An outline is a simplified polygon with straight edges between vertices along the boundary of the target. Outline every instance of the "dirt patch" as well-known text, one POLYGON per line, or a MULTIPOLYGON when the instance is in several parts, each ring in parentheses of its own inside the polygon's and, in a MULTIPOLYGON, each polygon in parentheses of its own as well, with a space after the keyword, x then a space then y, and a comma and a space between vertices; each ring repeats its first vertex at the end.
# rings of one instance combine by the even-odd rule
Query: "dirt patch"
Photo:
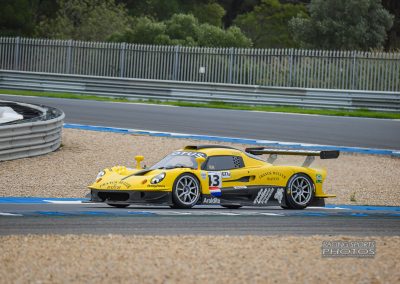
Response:
POLYGON ((372 258, 321 258, 321 249, 322 241, 335 240, 355 240, 349 237, 327 237, 323 236, 303 237, 263 237, 249 236, 239 237, 217 236, 132 236, 110 235, 103 236, 77 235, 30 235, 26 236, 10 236, 0 237, 0 276, 3 283, 179 283, 296 283, 300 282, 315 283, 327 282, 338 283, 400 283, 400 259, 398 255, 400 244, 400 237, 368 237, 362 241, 376 240, 376 256, 372 258))
MULTIPOLYGON (((104 168, 116 165, 134 166, 134 156, 139 154, 145 156, 145 165, 151 165, 172 151, 189 144, 219 144, 230 145, 243 149, 247 145, 199 141, 184 139, 180 139, 109 133, 64 129, 63 134, 63 148, 51 154, 38 157, 2 162, 0 169, 0 196, 32 196, 55 197, 84 197, 88 192, 86 186, 92 182, 99 171, 104 168)), ((328 175, 325 185, 326 192, 338 195, 333 199, 327 199, 327 203, 346 204, 391 205, 400 206, 400 196, 398 192, 400 188, 400 159, 383 156, 342 154, 337 160, 316 160, 313 167, 325 167, 328 171, 328 175)), ((301 164, 302 157, 278 157, 276 164, 301 164)))

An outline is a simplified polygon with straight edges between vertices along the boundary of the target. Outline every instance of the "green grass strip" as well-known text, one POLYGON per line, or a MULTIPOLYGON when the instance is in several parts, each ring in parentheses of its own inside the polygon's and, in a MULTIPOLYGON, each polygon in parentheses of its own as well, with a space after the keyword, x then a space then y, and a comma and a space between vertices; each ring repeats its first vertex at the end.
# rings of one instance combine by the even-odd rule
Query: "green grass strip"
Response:
POLYGON ((350 110, 313 109, 288 106, 255 106, 238 104, 234 104, 217 101, 202 103, 193 102, 173 101, 143 100, 135 100, 124 98, 117 98, 92 95, 88 95, 69 93, 46 92, 0 89, 0 94, 5 94, 23 96, 31 96, 56 98, 73 99, 90 100, 110 102, 142 103, 190 107, 197 107, 222 109, 245 110, 256 111, 289 113, 310 114, 335 116, 364 117, 390 119, 400 119, 400 113, 394 113, 371 111, 366 109, 350 110))

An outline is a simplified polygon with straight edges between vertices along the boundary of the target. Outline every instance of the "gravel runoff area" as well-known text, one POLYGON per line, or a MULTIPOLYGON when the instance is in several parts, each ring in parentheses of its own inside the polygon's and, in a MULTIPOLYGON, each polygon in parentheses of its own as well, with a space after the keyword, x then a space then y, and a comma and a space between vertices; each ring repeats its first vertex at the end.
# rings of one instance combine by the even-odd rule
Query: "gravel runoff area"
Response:
MULTIPOLYGON (((213 142, 134 135, 63 129, 63 146, 56 152, 43 156, 2 162, 0 169, 0 196, 29 196, 52 197, 84 197, 88 192, 86 186, 94 180, 98 172, 104 168, 116 165, 122 165, 134 167, 134 155, 145 155, 145 164, 151 165, 172 151, 190 144, 223 144, 213 142)), ((400 206, 400 196, 398 192, 400 188, 400 159, 383 156, 352 154, 342 153, 338 159, 328 160, 315 159, 314 167, 324 167, 328 169, 328 175, 325 185, 326 192, 337 194, 337 198, 326 199, 328 203, 345 204, 391 205, 400 206)), ((303 157, 280 156, 275 164, 292 164, 301 165, 303 157)), ((229 145, 244 149, 247 145, 223 143, 229 145)))
POLYGON ((376 241, 376 255, 372 258, 327 258, 321 256, 322 241, 335 241, 339 240, 352 241, 356 239, 343 236, 335 237, 320 236, 304 237, 270 237, 248 236, 239 237, 217 236, 149 236, 93 235, 28 235, 26 236, 8 236, 0 237, 0 278, 2 283, 178 283, 300 283, 396 283, 400 283, 400 259, 398 253, 400 245, 400 237, 368 237, 361 241, 376 241))

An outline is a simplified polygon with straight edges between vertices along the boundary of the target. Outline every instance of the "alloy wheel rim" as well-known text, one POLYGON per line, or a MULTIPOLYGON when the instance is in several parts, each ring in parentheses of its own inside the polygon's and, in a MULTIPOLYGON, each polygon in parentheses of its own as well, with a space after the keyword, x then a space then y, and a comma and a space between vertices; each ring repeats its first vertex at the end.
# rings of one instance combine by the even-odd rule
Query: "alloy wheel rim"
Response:
POLYGON ((190 205, 194 203, 198 200, 199 192, 199 188, 197 183, 195 179, 189 176, 184 176, 179 179, 176 186, 177 193, 177 197, 180 201, 181 202, 186 205, 190 205))
POLYGON ((312 196, 313 187, 311 183, 307 178, 300 176, 294 179, 291 183, 291 188, 290 186, 291 191, 291 195, 294 201, 299 205, 303 205, 307 204, 310 200, 312 196))

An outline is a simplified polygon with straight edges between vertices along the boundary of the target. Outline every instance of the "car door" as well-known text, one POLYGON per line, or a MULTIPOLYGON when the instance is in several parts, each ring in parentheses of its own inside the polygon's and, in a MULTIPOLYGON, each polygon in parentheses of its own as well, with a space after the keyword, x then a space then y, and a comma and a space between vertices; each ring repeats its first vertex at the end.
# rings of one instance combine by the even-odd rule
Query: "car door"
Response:
POLYGON ((245 165, 241 156, 229 155, 221 156, 210 156, 207 161, 205 168, 210 174, 212 178, 210 180, 210 187, 213 183, 217 184, 217 177, 220 176, 222 180, 221 192, 226 194, 233 193, 247 195, 248 193, 246 189, 249 182, 252 178, 249 174, 249 171, 245 169, 245 165), (213 175, 213 173, 218 173, 217 175, 213 175))

